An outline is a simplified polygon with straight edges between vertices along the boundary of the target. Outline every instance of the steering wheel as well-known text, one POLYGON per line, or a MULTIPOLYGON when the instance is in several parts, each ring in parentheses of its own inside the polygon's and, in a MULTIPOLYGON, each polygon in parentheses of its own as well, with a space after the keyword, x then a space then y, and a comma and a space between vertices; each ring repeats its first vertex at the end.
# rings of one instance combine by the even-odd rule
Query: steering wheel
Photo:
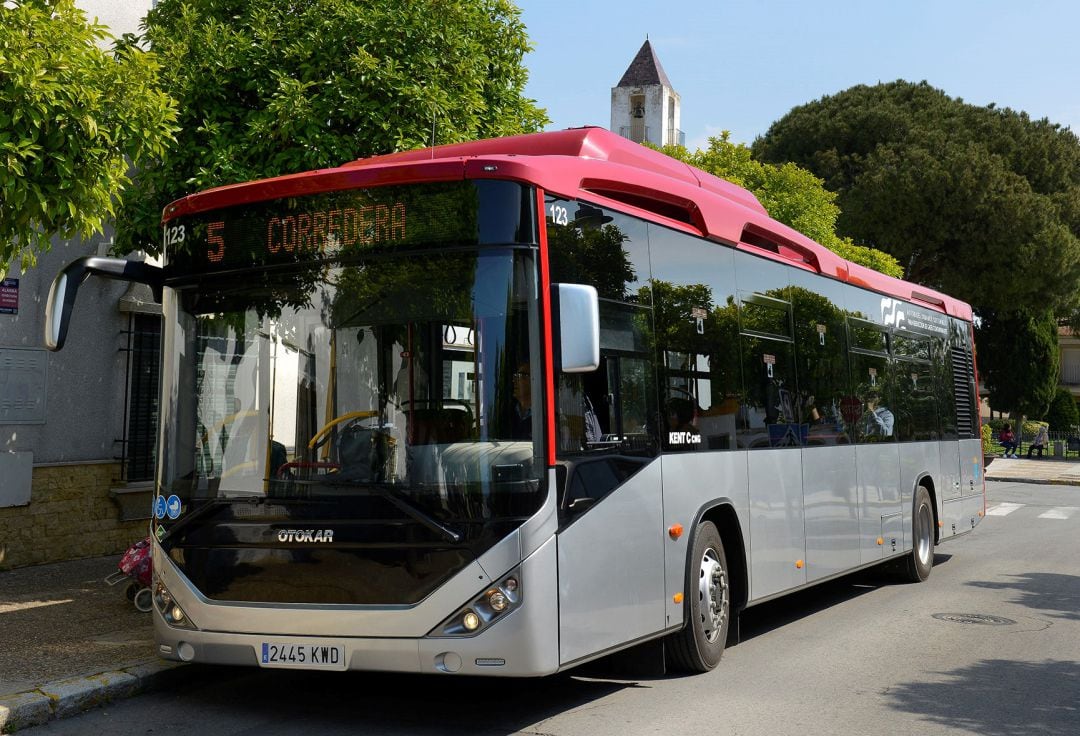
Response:
POLYGON ((313 450, 318 449, 328 441, 332 430, 340 424, 346 424, 346 427, 358 422, 378 417, 378 412, 369 410, 351 412, 338 416, 323 426, 308 442, 308 449, 313 450))

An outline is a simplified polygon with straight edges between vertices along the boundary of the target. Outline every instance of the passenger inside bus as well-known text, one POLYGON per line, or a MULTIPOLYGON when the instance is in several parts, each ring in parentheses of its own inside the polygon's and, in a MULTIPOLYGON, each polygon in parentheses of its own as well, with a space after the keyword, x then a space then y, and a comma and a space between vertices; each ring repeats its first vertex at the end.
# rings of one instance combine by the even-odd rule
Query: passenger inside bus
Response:
POLYGON ((866 397, 866 410, 863 415, 862 422, 862 433, 864 437, 889 437, 893 436, 894 418, 893 413, 885 407, 880 405, 880 391, 873 390, 866 397))
POLYGON ((696 435, 700 434, 694 423, 696 411, 695 403, 691 399, 678 397, 668 400, 668 430, 675 432, 687 432, 696 435))

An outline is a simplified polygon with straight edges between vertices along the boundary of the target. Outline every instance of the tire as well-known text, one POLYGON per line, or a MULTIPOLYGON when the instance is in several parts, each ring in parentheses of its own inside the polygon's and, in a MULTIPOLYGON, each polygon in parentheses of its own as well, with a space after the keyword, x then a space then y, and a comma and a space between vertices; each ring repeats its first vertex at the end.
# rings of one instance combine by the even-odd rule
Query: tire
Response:
POLYGON ((143 587, 136 592, 133 601, 135 607, 138 611, 146 613, 151 611, 153 607, 153 597, 150 587, 143 587))
POLYGON ((926 580, 930 575, 934 559, 935 534, 934 525, 934 514, 929 492, 925 487, 920 485, 917 490, 914 498, 912 522, 912 535, 913 549, 900 571, 902 578, 908 582, 918 583, 926 580))
POLYGON ((726 643, 731 615, 731 595, 729 571, 721 538, 714 524, 710 522, 703 522, 695 529, 689 557, 686 584, 687 622, 683 629, 671 635, 666 642, 669 664, 674 669, 689 672, 706 672, 715 668, 720 660, 726 643))

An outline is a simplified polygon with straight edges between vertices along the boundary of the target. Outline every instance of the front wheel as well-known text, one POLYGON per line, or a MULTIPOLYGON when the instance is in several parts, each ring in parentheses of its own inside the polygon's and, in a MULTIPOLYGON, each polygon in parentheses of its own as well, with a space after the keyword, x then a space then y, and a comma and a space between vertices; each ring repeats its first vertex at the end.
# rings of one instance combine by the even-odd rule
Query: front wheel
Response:
POLYGON ((689 559, 685 590, 688 608, 688 621, 683 629, 671 635, 668 640, 669 662, 674 668, 691 672, 706 672, 716 667, 722 655, 727 638, 731 611, 729 573, 721 537, 712 522, 703 522, 696 529, 689 559))
POLYGON ((934 515, 929 492, 925 487, 919 486, 915 495, 912 522, 912 532, 913 548, 902 570, 903 578, 910 582, 922 582, 929 577, 933 565, 935 540, 934 515))

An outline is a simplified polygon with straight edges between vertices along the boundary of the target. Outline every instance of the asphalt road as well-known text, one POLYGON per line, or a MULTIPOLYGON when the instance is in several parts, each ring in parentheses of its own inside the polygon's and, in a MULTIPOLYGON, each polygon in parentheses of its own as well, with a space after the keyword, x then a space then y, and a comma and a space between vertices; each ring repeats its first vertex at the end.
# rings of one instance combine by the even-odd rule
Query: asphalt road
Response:
POLYGON ((744 613, 742 643, 727 650, 719 667, 709 675, 632 680, 572 674, 528 681, 192 668, 188 684, 171 691, 148 694, 22 733, 35 734, 292 735, 299 734, 517 734, 625 736, 640 734, 955 734, 1072 736, 1080 729, 1080 487, 990 483, 988 516, 973 533, 939 546, 931 579, 920 585, 889 584, 868 573, 837 581, 744 613))

